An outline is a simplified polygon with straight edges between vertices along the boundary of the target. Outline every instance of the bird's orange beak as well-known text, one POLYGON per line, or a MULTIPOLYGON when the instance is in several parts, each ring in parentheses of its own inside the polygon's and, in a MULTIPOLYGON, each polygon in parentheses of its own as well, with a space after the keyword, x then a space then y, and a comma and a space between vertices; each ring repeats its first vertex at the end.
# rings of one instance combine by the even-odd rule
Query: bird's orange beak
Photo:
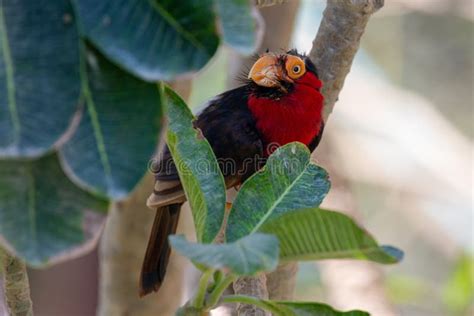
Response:
POLYGON ((281 83, 281 80, 286 80, 287 78, 277 56, 273 54, 265 54, 256 61, 252 67, 249 73, 248 78, 255 82, 257 84, 261 86, 268 87, 275 87, 284 88, 281 83))

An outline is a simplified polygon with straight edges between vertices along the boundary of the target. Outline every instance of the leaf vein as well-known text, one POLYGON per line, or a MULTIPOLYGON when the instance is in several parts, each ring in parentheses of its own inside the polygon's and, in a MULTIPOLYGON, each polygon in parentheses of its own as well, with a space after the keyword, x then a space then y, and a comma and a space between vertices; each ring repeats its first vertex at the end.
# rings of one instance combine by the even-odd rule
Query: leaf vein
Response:
POLYGON ((21 128, 20 121, 17 109, 16 98, 16 89, 14 81, 14 70, 9 43, 5 20, 3 10, 3 0, 0 0, 0 41, 2 49, 2 53, 5 65, 7 96, 9 110, 13 127, 15 134, 14 141, 16 144, 19 140, 21 128))

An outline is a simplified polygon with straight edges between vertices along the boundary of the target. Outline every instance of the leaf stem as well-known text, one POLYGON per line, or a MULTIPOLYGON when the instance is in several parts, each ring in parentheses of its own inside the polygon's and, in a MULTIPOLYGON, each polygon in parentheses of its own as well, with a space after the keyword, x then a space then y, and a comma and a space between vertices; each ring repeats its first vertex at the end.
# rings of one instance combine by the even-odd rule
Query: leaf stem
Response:
POLYGON ((272 315, 279 316, 277 315, 282 315, 282 311, 268 303, 257 298, 251 296, 241 295, 230 295, 228 296, 223 296, 221 300, 222 303, 238 303, 245 304, 254 305, 260 308, 268 311, 272 313, 272 315))
POLYGON ((223 293, 237 278, 234 274, 229 274, 219 282, 211 293, 207 302, 206 307, 208 309, 210 309, 216 305, 219 301, 219 300, 223 293))
POLYGON ((215 270, 209 269, 205 271, 204 271, 200 279, 198 287, 198 290, 192 304, 193 306, 199 309, 203 308, 206 294, 207 293, 208 285, 209 281, 212 276, 215 270))

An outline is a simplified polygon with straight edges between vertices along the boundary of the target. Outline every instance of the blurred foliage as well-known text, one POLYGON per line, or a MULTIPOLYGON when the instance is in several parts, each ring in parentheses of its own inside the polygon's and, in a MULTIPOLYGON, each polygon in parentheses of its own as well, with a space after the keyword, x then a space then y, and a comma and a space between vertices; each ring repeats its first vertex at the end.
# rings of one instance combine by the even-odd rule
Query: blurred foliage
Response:
POLYGON ((92 229, 95 225, 87 221, 94 218, 93 212, 106 212, 108 204, 106 200, 95 196, 78 188, 65 174, 60 165, 56 154, 51 153, 39 159, 28 161, 14 160, 0 161, 0 170, 2 170, 0 181, 0 233, 9 250, 14 248, 18 255, 30 264, 36 267, 42 266, 52 260, 57 260, 73 250, 78 250, 82 243, 89 241, 94 236, 92 229))
POLYGON ((227 66, 230 61, 228 56, 229 50, 223 47, 216 53, 215 57, 207 66, 197 73, 192 83, 193 87, 189 100, 188 105, 196 112, 202 109, 210 98, 224 92, 227 86, 227 76, 226 72, 227 66))
POLYGON ((460 315, 466 315, 470 312, 474 311, 474 257, 470 255, 464 254, 459 258, 451 277, 447 282, 443 290, 443 299, 444 303, 453 314, 460 315))
POLYGON ((181 75, 195 72, 202 68, 215 54, 223 32, 224 41, 249 54, 258 42, 256 17, 249 1, 233 0, 216 8, 215 0, 196 1, 188 0, 178 2, 165 0, 116 2, 107 0, 99 2, 86 0, 74 1, 69 0, 24 2, 6 0, 0 6, 0 180, 0 216, 2 220, 0 233, 13 251, 28 263, 36 265, 62 258, 84 241, 79 227, 85 220, 83 206, 89 210, 102 212, 110 201, 123 200, 130 194, 147 170, 147 163, 155 150, 161 128, 161 95, 155 84, 145 80, 173 79, 181 75), (69 202, 61 200, 66 197, 77 205, 77 210, 69 210, 69 202), (42 163, 58 157, 52 151, 58 151, 60 163, 42 163), (88 196, 102 202, 88 205, 88 196), (14 241, 12 234, 22 233, 14 241), (53 194, 64 191, 68 194, 53 194))
POLYGON ((257 22, 255 17, 258 13, 249 5, 249 0, 226 0, 228 1, 217 0, 214 3, 218 13, 222 31, 223 40, 231 46, 237 51, 245 55, 250 55, 257 49, 260 39, 258 38, 262 33, 257 31, 257 22))
POLYGON ((376 62, 380 64, 395 83, 405 88, 419 93, 435 104, 438 109, 470 138, 474 138, 474 129, 472 123, 472 93, 474 64, 472 39, 474 38, 474 21, 448 14, 444 15, 431 15, 420 12, 410 12, 402 15, 395 15, 375 16, 371 21, 362 42, 363 46, 376 62))
POLYGON ((151 81, 162 80, 172 80, 177 76, 198 71, 210 60, 217 50, 220 40, 216 25, 218 20, 224 41, 246 55, 252 53, 257 44, 256 23, 249 0, 230 0, 225 2, 210 0, 195 1, 191 0, 180 1, 160 0, 147 1, 135 0, 122 3, 110 0, 101 1, 99 6, 95 0, 75 1, 84 34, 108 57, 128 71, 145 80, 151 81))
POLYGON ((391 275, 387 278, 387 287, 390 297, 395 303, 406 306, 411 306, 416 309, 425 309, 426 301, 434 307, 438 309, 439 313, 445 315, 460 316, 469 315, 472 313, 474 301, 474 261, 473 257, 467 254, 463 254, 458 259, 454 266, 451 276, 446 280, 444 286, 440 286, 431 280, 419 276, 396 273, 391 275))
POLYGON ((433 292, 433 286, 427 283, 425 279, 419 277, 404 275, 406 274, 393 274, 387 277, 386 285, 390 299, 396 304, 411 305, 420 305, 420 301, 421 302, 431 297, 436 294, 433 292))
POLYGON ((38 157, 50 150, 66 131, 76 110, 80 92, 78 33, 73 20, 73 13, 69 0, 59 0, 46 4, 41 1, 24 2, 20 1, 2 1, 0 8, 0 158, 38 157))
POLYGON ((153 155, 161 128, 162 122, 160 94, 155 84, 145 82, 129 74, 109 61, 95 49, 89 45, 84 45, 81 57, 81 75, 83 95, 79 108, 80 121, 72 135, 59 149, 62 164, 69 175, 79 186, 97 194, 114 200, 125 199, 140 180, 145 172, 149 159, 153 155))
POLYGON ((322 300, 324 296, 323 291, 321 276, 320 272, 316 264, 312 262, 302 262, 298 264, 297 280, 296 278, 297 285, 295 295, 295 297, 301 300, 314 300, 318 301, 322 300))

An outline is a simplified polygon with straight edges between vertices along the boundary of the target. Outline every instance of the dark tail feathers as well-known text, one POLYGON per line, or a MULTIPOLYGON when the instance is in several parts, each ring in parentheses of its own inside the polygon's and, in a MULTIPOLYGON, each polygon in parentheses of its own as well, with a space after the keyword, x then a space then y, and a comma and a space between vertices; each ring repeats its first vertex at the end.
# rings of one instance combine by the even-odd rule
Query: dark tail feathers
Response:
POLYGON ((181 206, 181 204, 171 204, 157 209, 145 256, 142 267, 140 278, 140 288, 139 295, 142 297, 154 291, 158 291, 164 279, 168 263, 171 250, 168 240, 168 236, 176 232, 181 206))

